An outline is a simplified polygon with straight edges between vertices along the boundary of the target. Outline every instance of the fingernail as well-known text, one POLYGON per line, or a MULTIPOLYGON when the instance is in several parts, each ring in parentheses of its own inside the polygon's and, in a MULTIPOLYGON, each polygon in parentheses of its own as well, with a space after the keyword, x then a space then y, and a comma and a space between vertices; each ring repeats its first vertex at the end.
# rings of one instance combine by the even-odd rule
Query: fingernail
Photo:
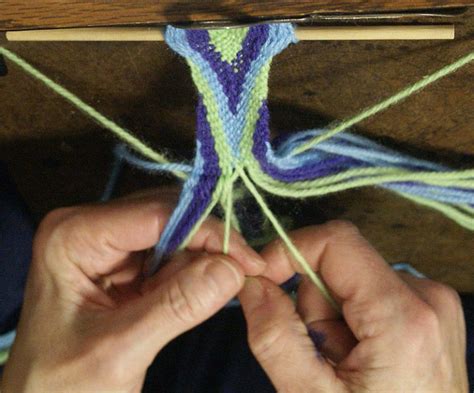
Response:
POLYGON ((222 284, 226 286, 229 281, 234 281, 238 285, 240 285, 243 279, 243 275, 232 263, 225 259, 218 259, 211 263, 206 269, 207 274, 211 275, 217 283, 222 284))

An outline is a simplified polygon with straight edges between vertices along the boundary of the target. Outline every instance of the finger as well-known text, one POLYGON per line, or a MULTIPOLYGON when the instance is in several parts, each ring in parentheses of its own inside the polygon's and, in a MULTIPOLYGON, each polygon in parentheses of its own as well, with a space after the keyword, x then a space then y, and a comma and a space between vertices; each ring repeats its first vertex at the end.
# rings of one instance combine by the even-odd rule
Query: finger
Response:
POLYGON ((96 280, 95 284, 102 288, 102 289, 118 303, 129 300, 139 294, 139 290, 143 282, 144 278, 143 274, 142 274, 144 261, 146 257, 146 252, 138 252, 136 253, 132 253, 127 259, 127 264, 122 268, 96 280))
MULTIPOLYGON (((143 199, 116 200, 104 205, 94 205, 77 208, 57 225, 53 226, 55 232, 54 241, 58 244, 52 249, 65 250, 65 255, 73 262, 91 279, 95 280, 124 266, 130 253, 146 249, 155 245, 158 241, 172 210, 171 206, 165 202, 147 198, 143 199)), ((229 255, 242 264, 247 274, 252 274, 263 269, 264 264, 260 256, 248 246, 240 235, 232 232, 229 245, 229 255)), ((224 236, 215 232, 222 232, 222 225, 216 220, 209 220, 203 224, 201 228, 188 244, 191 249, 201 249, 212 253, 218 250, 217 244, 224 236)), ((64 261, 64 255, 59 255, 51 260, 64 261)), ((54 216, 48 221, 53 221, 54 216)))
POLYGON ((303 277, 298 289, 297 306, 297 310, 302 319, 316 339, 319 349, 324 355, 335 363, 337 363, 346 357, 355 346, 357 341, 347 325, 340 315, 323 297, 320 292, 307 277, 303 277))
POLYGON ((207 254, 204 252, 194 252, 186 250, 182 250, 175 253, 169 261, 160 269, 159 273, 146 279, 143 283, 141 291, 145 293, 149 292, 155 289, 162 284, 169 280, 179 272, 201 256, 203 257, 207 254))
POLYGON ((342 319, 340 315, 325 299, 309 278, 303 275, 298 288, 297 305, 298 313, 302 316, 305 323, 322 320, 342 319))
MULTIPOLYGON (((410 313, 403 311, 407 304, 413 305, 420 300, 397 275, 352 224, 334 221, 320 226, 304 228, 292 233, 291 237, 295 245, 314 270, 318 271, 336 299, 342 304, 343 315, 358 341, 381 333, 390 328, 394 318, 399 315, 410 318, 410 313), (383 321, 383 323, 372 323, 375 321, 383 321)), ((281 242, 276 242, 268 246, 262 253, 263 258, 269 262, 264 275, 280 283, 295 272, 304 272, 288 253, 281 242)))
MULTIPOLYGON (((152 361, 158 351, 162 348, 171 340, 207 319, 220 309, 239 292, 243 284, 244 276, 241 266, 235 261, 223 255, 208 255, 204 254, 197 258, 156 287, 150 288, 142 294, 142 298, 133 303, 127 305, 122 311, 123 315, 119 320, 130 332, 126 339, 130 343, 129 348, 133 347, 130 356, 144 361, 148 364, 152 361), (136 327, 130 330, 130 326, 136 327)), ((163 273, 158 272, 158 277, 163 273)), ((119 326, 116 331, 121 331, 119 326)))
POLYGON ((358 342, 347 325, 344 320, 321 320, 307 323, 307 328, 316 346, 323 356, 330 360, 333 364, 337 364, 346 358, 355 347, 358 342))
POLYGON ((253 353, 275 386, 277 391, 307 392, 317 392, 338 391, 338 382, 333 368, 318 354, 312 341, 308 335, 307 328, 296 312, 293 304, 289 297, 275 284, 264 278, 251 278, 246 280, 244 287, 239 296, 247 323, 249 344, 253 353))
MULTIPOLYGON (((216 218, 211 216, 204 222, 199 230, 194 236, 186 247, 188 250, 197 251, 204 250, 210 253, 222 253, 224 238, 224 223, 216 218)), ((241 234, 231 229, 229 242, 228 255, 241 263, 246 275, 252 276, 261 274, 266 267, 266 264, 261 256, 249 246, 241 234)))
POLYGON ((465 369, 466 363, 464 359, 463 351, 455 350, 458 348, 466 348, 466 327, 461 300, 459 294, 452 288, 443 284, 426 278, 416 277, 410 274, 403 272, 398 272, 402 278, 431 308, 435 312, 438 321, 436 329, 440 329, 445 340, 445 346, 450 349, 454 363, 458 365, 454 368, 457 372, 458 376, 454 378, 460 380, 465 379, 466 373, 465 369))
POLYGON ((436 311, 438 315, 445 316, 452 319, 454 315, 462 313, 462 306, 459 294, 451 287, 427 278, 416 277, 411 274, 404 272, 398 272, 399 276, 428 304, 436 311))
POLYGON ((53 255, 47 259, 57 263, 54 270, 59 271, 69 266, 63 262, 65 258, 73 263, 89 278, 94 281, 119 270, 125 266, 131 253, 147 249, 155 244, 172 210, 172 206, 160 201, 118 200, 105 204, 88 205, 67 209, 65 214, 62 209, 51 212, 42 223, 35 242, 37 251, 43 252, 39 245, 43 244, 54 252, 60 253, 60 255, 53 255), (58 220, 57 216, 64 217, 58 220))
MULTIPOLYGON (((221 253, 223 248, 224 236, 224 225, 222 221, 214 217, 210 216, 202 225, 200 229, 191 240, 186 248, 193 251, 200 251, 204 249, 208 252, 221 253)), ((250 247, 248 247, 244 238, 235 230, 231 230, 228 251, 229 256, 242 262, 246 275, 257 275, 261 273, 266 266, 259 254, 250 247)), ((175 186, 171 186, 158 189, 150 189, 141 191, 122 198, 124 200, 140 200, 152 202, 158 198, 165 199, 168 203, 177 201, 179 194, 179 189, 175 186)))
MULTIPOLYGON (((221 253, 223 248, 224 236, 224 225, 221 220, 211 216, 202 224, 200 229, 188 245, 187 248, 194 251, 199 251, 204 248, 207 252, 221 253)), ((229 248, 228 253, 230 256, 241 261, 244 265, 244 269, 247 275, 256 275, 261 273, 265 267, 262 259, 259 254, 249 247, 243 237, 233 229, 230 234, 229 248), (237 258, 240 254, 241 258, 237 258), (242 258, 242 251, 244 254, 242 258)), ((151 202, 155 201, 159 198, 167 201, 167 204, 175 203, 179 196, 179 189, 175 186, 171 186, 158 189, 153 189, 143 190, 121 198, 121 200, 139 200, 151 202)))
POLYGON ((167 186, 161 186, 158 188, 152 188, 140 190, 127 195, 122 196, 116 200, 135 200, 139 199, 153 201, 159 200, 166 201, 174 206, 178 202, 180 191, 180 187, 173 185, 167 186))

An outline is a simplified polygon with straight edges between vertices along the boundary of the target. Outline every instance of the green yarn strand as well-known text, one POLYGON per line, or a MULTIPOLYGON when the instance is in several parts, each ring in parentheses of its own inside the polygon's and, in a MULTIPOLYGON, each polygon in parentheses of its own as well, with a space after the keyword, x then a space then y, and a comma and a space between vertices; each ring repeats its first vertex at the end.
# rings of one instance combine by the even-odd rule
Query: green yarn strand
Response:
POLYGON ((474 177, 474 170, 455 171, 445 172, 413 172, 395 169, 381 168, 381 175, 377 175, 377 168, 366 168, 372 170, 366 172, 371 174, 370 177, 360 177, 352 178, 359 170, 349 170, 347 174, 343 173, 310 181, 287 183, 276 180, 268 176, 261 171, 254 170, 251 174, 254 181, 261 185, 266 190, 281 196, 296 198, 302 198, 312 196, 324 195, 353 188, 375 185, 385 183, 391 183, 411 181, 415 181, 437 186, 448 186, 472 189, 474 186, 474 181, 469 179, 474 177))
POLYGON ((233 176, 226 182, 225 187, 225 192, 224 196, 225 204, 224 232, 223 243, 223 254, 228 254, 229 250, 230 234, 232 225, 233 211, 233 205, 234 201, 233 194, 233 188, 234 182, 237 176, 237 172, 235 172, 233 176))
POLYGON ((432 200, 404 193, 398 193, 408 199, 418 204, 426 206, 437 210, 461 226, 474 232, 474 210, 466 206, 456 207, 448 205, 432 200))
POLYGON ((251 193, 265 215, 269 220, 280 237, 285 244, 292 257, 298 262, 306 274, 334 309, 340 312, 340 307, 332 297, 325 285, 318 275, 314 272, 309 264, 304 257, 293 243, 268 206, 265 201, 256 188, 243 169, 238 169, 240 176, 250 193, 251 193))
POLYGON ((0 366, 4 365, 7 361, 9 357, 9 350, 2 350, 4 351, 0 351, 0 366))
MULTIPOLYGON (((116 123, 106 117, 68 90, 55 82, 14 53, 3 47, 0 47, 0 53, 22 69, 27 73, 41 82, 47 87, 68 101, 99 124, 113 133, 119 138, 130 146, 135 150, 144 156, 158 163, 169 163, 168 159, 162 154, 155 151, 116 123)), ((187 177, 185 173, 177 171, 173 173, 178 177, 184 179, 187 177)))
POLYGON ((472 52, 461 58, 455 62, 444 67, 430 75, 426 76, 417 82, 411 85, 389 98, 373 106, 366 109, 357 115, 338 124, 334 127, 330 129, 325 133, 308 141, 297 148, 292 153, 293 155, 301 153, 311 148, 321 142, 329 138, 342 131, 350 128, 356 124, 381 112, 409 97, 431 84, 446 76, 451 74, 468 64, 474 60, 474 52, 472 52))
MULTIPOLYGON (((367 168, 371 176, 351 179, 343 173, 308 182, 290 183, 279 182, 268 176, 261 171, 254 169, 249 172, 253 181, 266 191, 283 197, 302 198, 321 196, 354 188, 392 182, 416 181, 439 186, 448 186, 464 188, 474 188, 474 182, 468 179, 474 177, 474 170, 469 170, 446 172, 412 172, 380 168, 382 175, 377 176, 377 168, 367 168)), ((398 194, 416 203, 435 209, 469 230, 474 230, 474 209, 463 205, 455 207, 441 202, 434 201, 400 192, 398 194)), ((349 170, 351 177, 360 170, 349 170)))

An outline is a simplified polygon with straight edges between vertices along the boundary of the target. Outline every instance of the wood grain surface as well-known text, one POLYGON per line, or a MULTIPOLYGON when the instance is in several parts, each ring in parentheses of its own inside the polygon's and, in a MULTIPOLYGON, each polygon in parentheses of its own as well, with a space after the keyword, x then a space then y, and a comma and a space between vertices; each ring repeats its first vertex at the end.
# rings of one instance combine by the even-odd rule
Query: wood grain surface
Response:
MULTIPOLYGON (((472 10, 457 27, 457 40, 438 42, 432 41, 396 42, 380 41, 358 42, 304 42, 291 46, 275 59, 271 72, 269 103, 273 134, 322 126, 353 115, 474 49, 474 14, 472 10)), ((57 43, 10 43, 6 45, 89 103, 157 148, 167 149, 176 160, 192 157, 194 135, 196 94, 185 62, 162 43, 57 43)), ((21 193, 38 220, 48 211, 57 207, 97 201, 105 184, 111 163, 111 149, 116 140, 63 100, 8 63, 8 75, 0 78, 0 159, 7 163, 21 193)), ((296 218, 296 226, 338 218, 349 219, 359 226, 362 232, 389 262, 410 262, 430 277, 447 283, 462 291, 474 293, 474 235, 439 214, 376 188, 364 188, 302 202, 274 200, 273 205, 296 218)), ((402 151, 460 168, 474 168, 474 65, 470 65, 381 114, 358 125, 353 131, 402 151)), ((127 168, 120 183, 118 195, 172 181, 165 177, 155 177, 127 168)))
POLYGON ((56 0, 0 0, 0 30, 28 29, 52 27, 94 26, 127 24, 160 23, 158 24, 196 21, 219 20, 247 20, 251 18, 268 18, 298 16, 316 13, 363 13, 465 6, 474 4, 474 0, 455 0, 451 1, 435 0, 403 0, 391 1, 369 0, 355 0, 345 1, 323 0, 278 1, 270 0, 257 1, 241 0, 173 0, 143 0, 139 1, 119 0, 78 0, 74 1, 56 0))

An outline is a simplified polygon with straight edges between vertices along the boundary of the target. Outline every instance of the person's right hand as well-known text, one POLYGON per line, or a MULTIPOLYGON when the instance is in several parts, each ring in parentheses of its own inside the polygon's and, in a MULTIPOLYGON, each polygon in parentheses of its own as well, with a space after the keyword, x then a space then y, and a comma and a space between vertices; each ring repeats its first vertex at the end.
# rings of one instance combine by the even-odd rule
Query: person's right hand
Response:
POLYGON ((279 392, 401 392, 405 393, 468 392, 465 356, 465 330, 463 314, 458 294, 449 287, 432 281, 394 272, 390 267, 350 223, 334 222, 317 227, 309 227, 293 232, 291 236, 295 244, 311 265, 319 273, 342 308, 343 318, 338 315, 324 299, 311 282, 304 278, 299 288, 296 308, 290 299, 275 283, 283 282, 301 269, 288 253, 280 240, 271 244, 261 253, 268 264, 264 277, 247 279, 240 298, 248 324, 249 343, 254 354, 279 392))

